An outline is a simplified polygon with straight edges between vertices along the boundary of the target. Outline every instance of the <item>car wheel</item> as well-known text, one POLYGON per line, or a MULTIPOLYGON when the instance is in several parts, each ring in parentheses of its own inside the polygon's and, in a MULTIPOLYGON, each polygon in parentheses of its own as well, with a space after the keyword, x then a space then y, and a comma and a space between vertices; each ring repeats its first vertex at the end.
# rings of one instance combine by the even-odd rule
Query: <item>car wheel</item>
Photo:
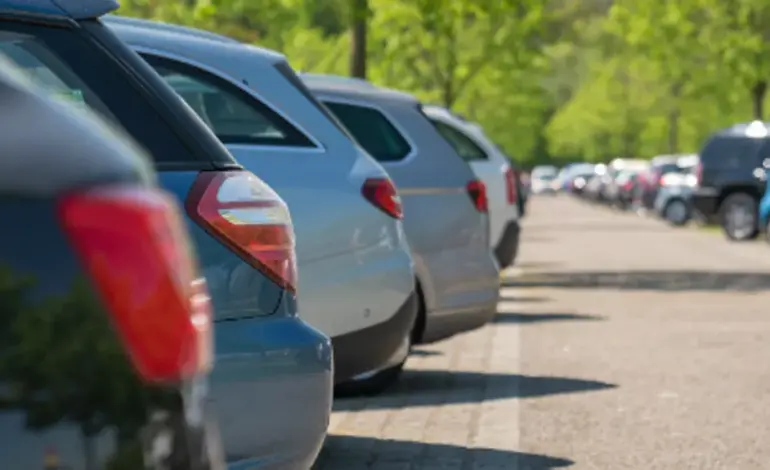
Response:
POLYGON ((689 221, 690 215, 689 207, 687 206, 686 202, 680 199, 673 199, 667 203, 664 209, 663 214, 665 220, 672 225, 677 226, 681 226, 685 224, 689 221))
POLYGON ((745 193, 734 193, 727 197, 721 206, 721 224, 724 232, 727 238, 734 241, 746 241, 756 238, 758 233, 757 220, 757 201, 751 196, 745 193))

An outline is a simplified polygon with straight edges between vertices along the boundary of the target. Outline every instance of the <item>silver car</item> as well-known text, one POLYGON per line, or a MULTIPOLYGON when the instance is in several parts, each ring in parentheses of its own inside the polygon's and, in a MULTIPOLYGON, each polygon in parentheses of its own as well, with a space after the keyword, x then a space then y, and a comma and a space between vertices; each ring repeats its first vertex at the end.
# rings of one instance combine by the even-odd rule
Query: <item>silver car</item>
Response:
POLYGON ((691 197, 697 181, 694 171, 698 161, 697 155, 688 155, 677 159, 676 163, 679 170, 666 173, 661 177, 660 186, 654 204, 655 212, 662 218, 671 224, 677 226, 685 225, 692 216, 691 197))
POLYGON ((490 249, 488 210, 485 186, 438 131, 422 111, 420 102, 412 95, 353 80, 320 76, 302 76, 310 89, 340 120, 363 147, 383 165, 397 185, 404 207, 404 228, 412 250, 422 307, 414 333, 415 342, 431 342, 484 325, 495 315, 499 292, 499 267, 490 249))

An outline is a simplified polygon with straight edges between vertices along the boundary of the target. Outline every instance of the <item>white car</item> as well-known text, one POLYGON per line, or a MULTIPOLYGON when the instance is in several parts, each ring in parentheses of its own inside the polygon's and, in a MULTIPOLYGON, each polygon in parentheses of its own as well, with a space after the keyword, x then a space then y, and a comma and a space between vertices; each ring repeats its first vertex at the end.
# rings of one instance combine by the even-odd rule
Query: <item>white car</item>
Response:
POLYGON ((502 269, 512 265, 517 255, 520 229, 519 223, 518 194, 515 175, 507 157, 500 150, 485 134, 481 126, 467 121, 444 108, 436 106, 423 106, 423 111, 444 137, 469 164, 477 178, 484 182, 487 191, 490 226, 490 245, 502 269))
POLYGON ((555 166, 547 165, 533 167, 530 177, 531 190, 533 194, 542 194, 544 193, 555 194, 559 188, 559 181, 558 179, 559 171, 555 166))

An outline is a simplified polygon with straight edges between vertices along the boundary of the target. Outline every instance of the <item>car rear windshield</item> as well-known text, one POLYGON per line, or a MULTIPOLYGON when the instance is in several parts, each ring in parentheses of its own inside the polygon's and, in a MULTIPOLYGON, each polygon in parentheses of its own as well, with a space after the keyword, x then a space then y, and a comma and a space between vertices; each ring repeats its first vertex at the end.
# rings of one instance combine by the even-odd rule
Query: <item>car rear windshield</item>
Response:
POLYGON ((711 138, 705 145, 700 155, 701 162, 717 167, 740 166, 744 160, 749 164, 753 165, 759 157, 759 151, 764 141, 763 139, 750 138, 743 136, 730 136, 718 135, 711 138))
POLYGON ((235 165, 232 158, 205 126, 172 90, 143 62, 98 21, 82 21, 83 29, 58 28, 40 24, 0 21, 0 52, 26 72, 32 81, 59 98, 91 110, 132 137, 149 153, 160 167, 170 165, 178 168, 180 164, 210 164, 213 160, 235 165), (136 75, 132 77, 125 69, 126 64, 136 75), (206 141, 208 134, 215 142, 206 141))
POLYGON ((327 101, 324 103, 340 120, 349 130, 356 140, 372 157, 381 162, 390 161, 398 161, 407 157, 412 151, 411 147, 407 141, 384 114, 376 109, 366 106, 327 101))

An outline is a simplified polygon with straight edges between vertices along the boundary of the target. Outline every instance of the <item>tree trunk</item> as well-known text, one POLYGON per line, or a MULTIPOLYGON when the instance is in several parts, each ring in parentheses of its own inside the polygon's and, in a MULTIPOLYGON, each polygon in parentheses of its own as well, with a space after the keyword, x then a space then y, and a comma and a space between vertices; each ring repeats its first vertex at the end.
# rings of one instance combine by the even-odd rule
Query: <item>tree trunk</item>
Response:
POLYGON ((755 83, 751 90, 752 99, 753 115, 753 119, 763 121, 764 119, 764 101, 767 89, 767 81, 761 80, 755 83))
POLYGON ((668 119, 668 150, 670 154, 678 154, 679 127, 681 114, 680 103, 680 99, 682 86, 681 82, 674 82, 671 87, 671 94, 672 106, 669 112, 668 119))
POLYGON ((351 0, 351 44, 350 67, 350 76, 357 78, 366 79, 367 73, 367 34, 368 12, 368 0, 351 0))

